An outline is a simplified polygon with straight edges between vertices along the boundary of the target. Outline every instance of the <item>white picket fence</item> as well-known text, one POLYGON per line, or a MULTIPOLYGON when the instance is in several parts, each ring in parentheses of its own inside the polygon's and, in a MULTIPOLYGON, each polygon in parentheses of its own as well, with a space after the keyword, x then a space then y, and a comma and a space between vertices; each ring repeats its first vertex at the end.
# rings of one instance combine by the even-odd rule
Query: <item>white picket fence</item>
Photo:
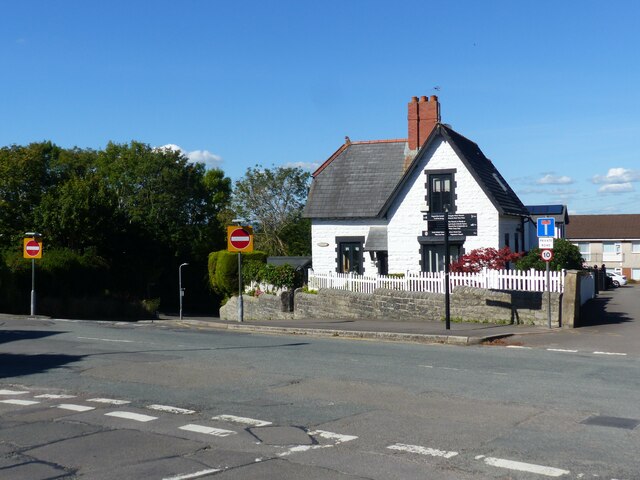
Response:
MULTIPOLYGON (((379 275, 371 276, 348 273, 316 273, 310 270, 308 284, 309 289, 317 290, 323 288, 339 289, 365 293, 371 293, 378 288, 382 288, 405 291, 444 293, 445 272, 425 272, 415 273, 407 272, 403 277, 379 275)), ((533 270, 526 271, 510 270, 490 270, 486 269, 478 273, 449 273, 450 292, 455 286, 464 285, 479 288, 503 290, 538 291, 546 291, 546 272, 533 270)), ((564 288, 564 282, 565 270, 550 272, 550 292, 562 292, 564 288)))

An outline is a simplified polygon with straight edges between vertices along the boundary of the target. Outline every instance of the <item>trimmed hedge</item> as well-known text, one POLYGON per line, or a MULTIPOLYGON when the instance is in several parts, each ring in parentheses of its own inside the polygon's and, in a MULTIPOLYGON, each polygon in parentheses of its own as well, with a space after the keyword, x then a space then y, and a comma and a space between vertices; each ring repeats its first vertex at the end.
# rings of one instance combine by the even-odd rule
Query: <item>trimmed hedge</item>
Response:
MULTIPOLYGON (((238 293, 238 262, 237 253, 232 253, 225 250, 210 253, 208 261, 209 271, 209 282, 211 287, 215 292, 220 294, 227 298, 238 293)), ((255 270, 266 264, 267 254, 264 252, 256 251, 252 253, 243 253, 242 259, 243 271, 243 284, 251 280, 250 272, 255 270)))

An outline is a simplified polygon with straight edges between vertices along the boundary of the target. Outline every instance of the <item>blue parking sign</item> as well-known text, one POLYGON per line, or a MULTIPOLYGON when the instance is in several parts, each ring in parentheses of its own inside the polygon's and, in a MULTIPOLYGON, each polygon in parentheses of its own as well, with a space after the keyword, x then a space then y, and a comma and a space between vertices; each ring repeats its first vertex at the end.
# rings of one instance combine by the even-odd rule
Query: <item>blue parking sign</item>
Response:
POLYGON ((537 237, 555 237, 555 218, 537 218, 537 237))

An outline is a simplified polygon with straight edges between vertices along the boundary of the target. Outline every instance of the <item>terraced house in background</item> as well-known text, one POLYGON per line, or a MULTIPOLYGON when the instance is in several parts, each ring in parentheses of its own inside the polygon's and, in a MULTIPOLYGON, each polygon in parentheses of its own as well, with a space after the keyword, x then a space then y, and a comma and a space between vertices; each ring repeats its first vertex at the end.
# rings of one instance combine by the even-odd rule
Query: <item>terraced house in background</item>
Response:
POLYGON ((475 143, 440 121, 440 105, 436 96, 411 99, 408 105, 408 139, 352 141, 347 136, 344 144, 314 172, 305 212, 312 223, 312 251, 314 272, 378 274, 443 270, 445 259, 444 238, 429 231, 425 216, 447 211, 451 214, 477 214, 477 234, 451 236, 449 258, 454 261, 459 255, 481 247, 501 248, 508 245, 513 251, 523 251, 525 247, 525 227, 530 213, 496 168, 475 143))
POLYGON ((571 221, 566 228, 566 238, 578 246, 587 266, 605 264, 608 270, 613 270, 624 275, 628 278, 640 281, 640 214, 621 214, 617 215, 571 215, 571 221))

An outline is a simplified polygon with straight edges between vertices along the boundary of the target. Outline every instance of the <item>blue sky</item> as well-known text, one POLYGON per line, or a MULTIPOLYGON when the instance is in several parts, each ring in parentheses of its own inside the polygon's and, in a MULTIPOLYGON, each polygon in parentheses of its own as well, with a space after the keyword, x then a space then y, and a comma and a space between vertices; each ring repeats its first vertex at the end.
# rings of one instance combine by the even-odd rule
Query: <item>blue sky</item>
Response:
POLYGON ((605 5, 600 1, 353 1, 345 0, 257 2, 114 0, 106 2, 4 0, 0 20, 0 146, 50 140, 63 147, 102 148, 109 142, 141 141, 154 146, 177 145, 192 158, 223 169, 232 179, 240 178, 249 166, 299 165, 312 169, 331 155, 348 135, 353 141, 407 137, 407 104, 412 96, 438 94, 441 103, 442 121, 480 145, 525 204, 567 203, 571 213, 640 213, 640 1, 614 1, 605 5))

